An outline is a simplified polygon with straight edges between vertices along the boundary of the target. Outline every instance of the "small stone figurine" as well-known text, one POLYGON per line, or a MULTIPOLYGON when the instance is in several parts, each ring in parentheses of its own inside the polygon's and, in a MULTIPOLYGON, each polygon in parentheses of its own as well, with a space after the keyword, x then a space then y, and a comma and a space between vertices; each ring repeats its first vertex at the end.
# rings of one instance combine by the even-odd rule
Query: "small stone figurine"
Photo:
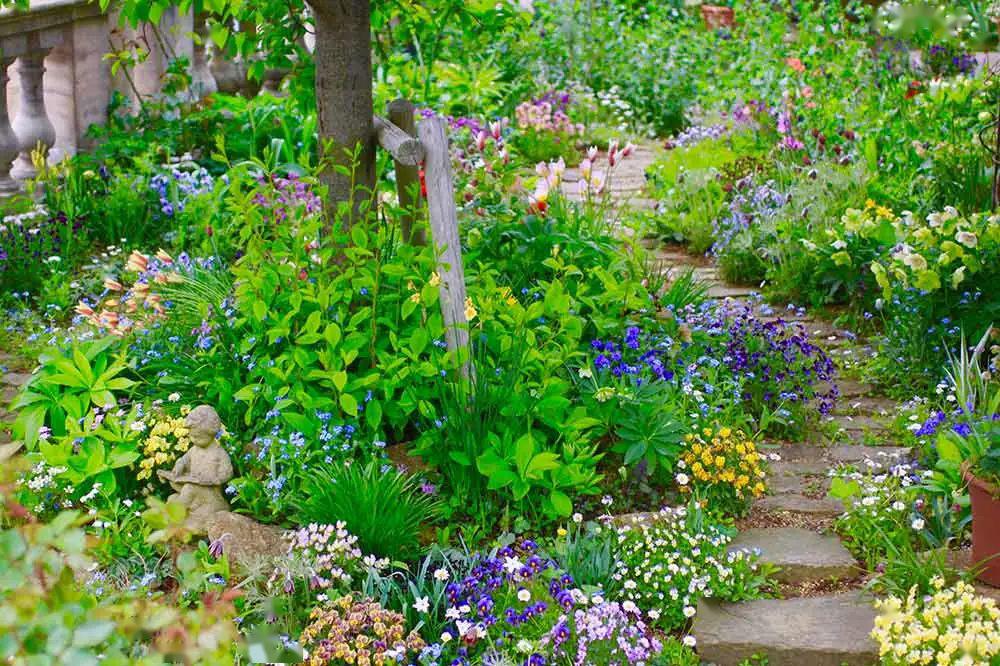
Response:
POLYGON ((167 501, 176 501, 186 506, 188 511, 186 526, 195 533, 204 533, 207 519, 221 511, 228 511, 229 507, 221 489, 233 476, 233 468, 230 458, 219 442, 222 424, 217 412, 211 406, 201 405, 192 410, 185 419, 185 424, 189 431, 188 437, 192 445, 176 462, 172 470, 158 470, 157 475, 167 481, 176 492, 169 497, 167 501))

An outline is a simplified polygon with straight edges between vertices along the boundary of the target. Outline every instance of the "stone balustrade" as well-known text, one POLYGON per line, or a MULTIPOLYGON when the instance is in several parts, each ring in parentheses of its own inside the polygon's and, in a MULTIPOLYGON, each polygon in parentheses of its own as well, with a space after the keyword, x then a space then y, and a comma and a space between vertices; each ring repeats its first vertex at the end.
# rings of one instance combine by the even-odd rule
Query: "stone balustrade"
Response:
POLYGON ((114 90, 132 99, 156 94, 171 57, 185 56, 192 65, 192 94, 203 96, 221 89, 230 93, 240 88, 246 72, 229 58, 208 59, 206 39, 194 39, 193 35, 205 36, 204 21, 174 11, 165 13, 156 31, 149 25, 137 29, 121 28, 116 15, 102 13, 97 2, 90 0, 31 0, 29 11, 0 10, 0 197, 19 190, 20 181, 35 174, 31 153, 41 149, 51 163, 88 148, 87 130, 91 125, 104 123, 114 90), (136 43, 150 54, 128 74, 113 75, 105 55, 130 43, 136 43))

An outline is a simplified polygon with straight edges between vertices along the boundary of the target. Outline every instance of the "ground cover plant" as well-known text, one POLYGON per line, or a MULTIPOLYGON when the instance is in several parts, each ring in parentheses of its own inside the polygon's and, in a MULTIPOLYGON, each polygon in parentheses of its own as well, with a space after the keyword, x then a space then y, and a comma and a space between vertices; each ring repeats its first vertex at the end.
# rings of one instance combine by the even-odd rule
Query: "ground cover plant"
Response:
MULTIPOLYGON (((94 148, 55 162, 36 151, 37 174, 0 205, 0 289, 4 432, 0 478, 0 591, 0 657, 12 663, 259 663, 465 665, 697 664, 714 654, 698 641, 700 609, 864 590, 877 598, 872 638, 883 663, 994 663, 996 609, 971 582, 981 571, 956 564, 953 551, 979 547, 971 479, 998 480, 1000 218, 996 213, 997 81, 972 53, 997 41, 983 3, 920 4, 738 0, 715 9, 688 2, 357 2, 349 16, 326 2, 225 2, 201 6, 214 66, 231 59, 271 92, 196 95, 197 65, 175 57, 153 98, 114 94, 107 123, 89 129, 94 148), (809 586, 773 564, 769 549, 740 546, 742 535, 804 527, 837 541, 857 566, 809 586), (412 121, 447 126, 447 146, 405 167, 375 145, 372 116, 398 97, 412 102, 412 121), (863 433, 865 443, 904 447, 861 456, 822 446, 868 397, 850 389, 862 379, 890 395, 890 430, 863 433), (451 249, 436 240, 441 161, 447 164, 457 225, 451 249), (335 25, 362 45, 351 84, 331 75, 335 25), (788 488, 788 470, 820 461, 807 484, 788 488), (867 339, 827 345, 843 325, 867 339), (351 114, 329 92, 343 83, 342 99, 363 99, 351 114), (808 510, 770 510, 791 494, 808 510), (734 22, 713 23, 719 9, 733 9, 734 22), (455 268, 461 268, 464 295, 454 299, 455 268)), ((180 2, 124 3, 122 21, 142 25, 180 2)), ((141 43, 108 55, 130 77, 141 60, 141 43)))

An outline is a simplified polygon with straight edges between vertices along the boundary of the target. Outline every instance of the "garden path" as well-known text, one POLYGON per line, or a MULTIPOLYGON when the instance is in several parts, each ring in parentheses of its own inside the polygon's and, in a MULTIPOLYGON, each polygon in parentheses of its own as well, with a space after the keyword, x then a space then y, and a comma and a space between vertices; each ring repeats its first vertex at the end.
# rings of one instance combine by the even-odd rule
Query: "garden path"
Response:
MULTIPOLYGON (((722 666, 734 665, 755 655, 767 656, 769 666, 858 666, 877 663, 876 645, 870 637, 875 615, 870 599, 862 595, 863 571, 832 529, 832 523, 844 509, 840 502, 827 497, 830 470, 843 462, 862 462, 866 457, 877 458, 901 449, 874 444, 885 444, 886 422, 895 405, 873 386, 847 377, 856 359, 872 352, 868 341, 792 306, 772 306, 773 314, 766 314, 752 287, 724 282, 712 261, 657 242, 647 245, 658 267, 669 274, 690 270, 707 285, 710 298, 751 300, 762 316, 799 321, 812 338, 836 359, 845 376, 838 383, 842 395, 836 412, 811 430, 801 441, 770 443, 783 459, 771 469, 771 494, 755 503, 732 547, 758 549, 763 560, 780 567, 781 598, 739 603, 702 602, 693 629, 701 659, 722 666)), ((631 158, 621 164, 611 184, 614 216, 628 208, 654 209, 656 203, 644 194, 645 171, 661 149, 654 145, 641 145, 631 158)))

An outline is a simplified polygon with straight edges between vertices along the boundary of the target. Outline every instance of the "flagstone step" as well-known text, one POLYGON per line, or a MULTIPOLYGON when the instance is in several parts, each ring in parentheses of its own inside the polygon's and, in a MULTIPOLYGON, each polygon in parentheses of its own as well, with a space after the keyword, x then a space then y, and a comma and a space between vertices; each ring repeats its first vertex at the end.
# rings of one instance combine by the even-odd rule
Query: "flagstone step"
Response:
POLYGON ((759 293, 759 290, 751 286, 740 286, 725 284, 712 284, 707 291, 707 297, 713 299, 736 298, 745 298, 755 294, 759 293))
POLYGON ((855 577, 859 572, 856 561, 836 535, 820 533, 799 527, 769 527, 765 528, 753 528, 740 532, 731 544, 730 550, 744 549, 759 553, 762 561, 781 567, 774 577, 781 583, 793 584, 846 580, 855 577))
POLYGON ((870 635, 874 625, 875 612, 868 600, 855 593, 789 599, 770 599, 739 603, 700 602, 694 622, 693 633, 697 641, 699 655, 704 662, 718 666, 735 666, 756 655, 766 657, 768 666, 869 666, 877 663, 877 647, 870 635))
POLYGON ((753 506, 771 512, 780 512, 803 515, 815 518, 834 518, 844 513, 844 505, 838 500, 827 497, 818 498, 806 496, 798 493, 785 493, 765 497, 755 502, 753 506))
POLYGON ((829 447, 828 456, 834 463, 859 463, 867 459, 871 459, 877 462, 888 462, 898 458, 905 458, 911 453, 911 449, 907 447, 885 446, 845 445, 829 447))
MULTIPOLYGON (((873 385, 867 383, 845 378, 839 378, 833 383, 837 386, 841 400, 844 399, 856 398, 874 393, 876 389, 873 385)), ((815 386, 818 392, 827 393, 831 388, 831 383, 822 383, 815 386)))
POLYGON ((31 373, 15 372, 7 372, 7 373, 0 375, 0 384, 4 384, 9 386, 20 387, 27 383, 31 377, 31 373))
POLYGON ((18 441, 16 442, 6 443, 0 444, 0 462, 3 462, 13 457, 23 446, 23 442, 18 441))
POLYGON ((808 496, 824 496, 829 488, 830 482, 826 472, 828 466, 820 463, 794 463, 780 464, 773 465, 767 480, 768 491, 773 495, 786 494, 798 494, 808 496), (794 466, 802 466, 806 471, 796 471, 794 466))
POLYGON ((897 412, 898 403, 888 398, 875 396, 859 396, 852 399, 842 399, 834 410, 837 415, 851 416, 856 418, 860 415, 882 418, 886 423, 897 412))
POLYGON ((830 422, 834 424, 839 428, 852 432, 879 431, 884 431, 887 427, 887 418, 860 415, 838 415, 831 417, 830 422))

